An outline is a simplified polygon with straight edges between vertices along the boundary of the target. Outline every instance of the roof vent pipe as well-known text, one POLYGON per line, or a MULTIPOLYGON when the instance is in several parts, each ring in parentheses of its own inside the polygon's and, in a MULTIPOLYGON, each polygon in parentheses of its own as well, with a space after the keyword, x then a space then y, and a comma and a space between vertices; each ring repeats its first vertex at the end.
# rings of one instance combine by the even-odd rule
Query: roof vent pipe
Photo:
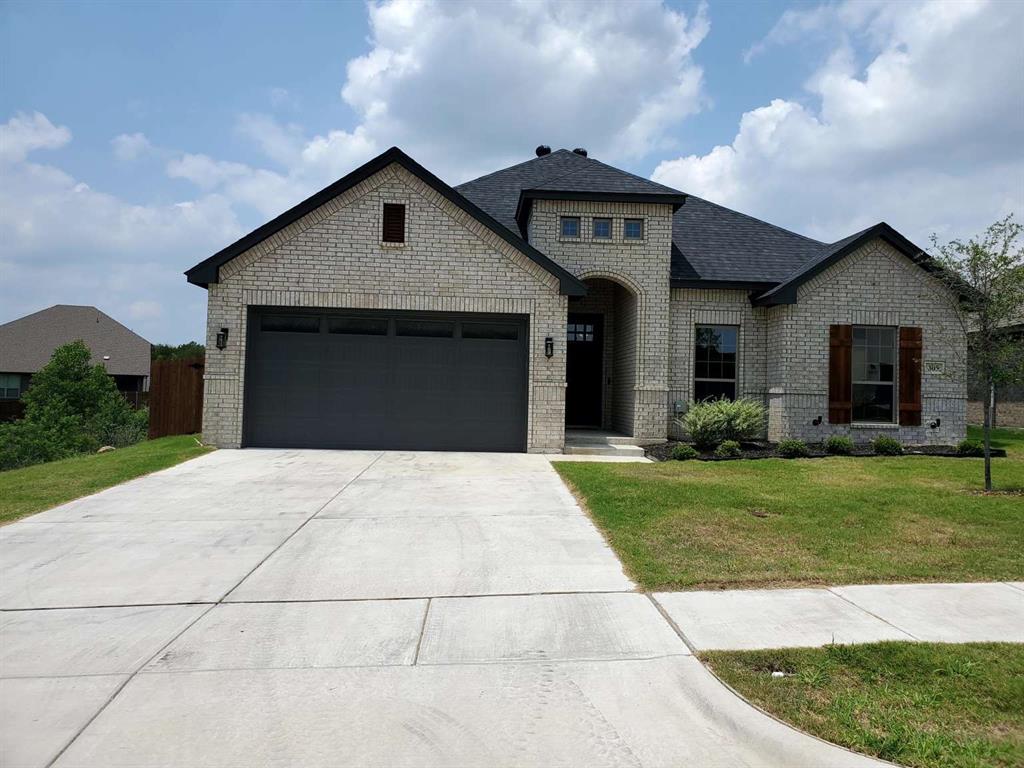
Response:
POLYGON ((580 147, 572 149, 573 153, 574 153, 583 157, 588 157, 588 153, 587 149, 580 147))
POLYGON ((537 157, 541 157, 547 155, 551 153, 551 147, 546 145, 541 145, 536 148, 535 152, 537 157))

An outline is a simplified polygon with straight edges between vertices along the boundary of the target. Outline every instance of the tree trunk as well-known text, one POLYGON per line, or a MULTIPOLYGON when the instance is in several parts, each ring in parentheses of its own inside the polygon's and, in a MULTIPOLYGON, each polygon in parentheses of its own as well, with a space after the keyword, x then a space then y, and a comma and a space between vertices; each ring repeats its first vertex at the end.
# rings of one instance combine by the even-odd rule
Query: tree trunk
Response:
POLYGON ((995 396, 995 385, 991 373, 987 377, 987 397, 984 406, 984 483, 986 491, 992 491, 991 462, 991 430, 995 396))

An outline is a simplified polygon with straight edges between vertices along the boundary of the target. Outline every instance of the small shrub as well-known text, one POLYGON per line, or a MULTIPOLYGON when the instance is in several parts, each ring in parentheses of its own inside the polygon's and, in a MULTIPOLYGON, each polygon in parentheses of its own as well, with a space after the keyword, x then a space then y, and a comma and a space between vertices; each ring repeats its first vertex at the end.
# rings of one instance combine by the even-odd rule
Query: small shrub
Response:
POLYGON ((958 444, 956 449, 959 456, 976 457, 984 457, 984 444, 977 440, 965 439, 958 444))
POLYGON ((854 443, 849 437, 841 436, 833 436, 828 438, 825 444, 825 449, 827 453, 835 455, 850 455, 854 449, 854 443))
POLYGON ((876 438, 872 442, 872 447, 875 453, 879 455, 883 455, 894 456, 903 454, 903 446, 894 438, 883 435, 876 438))
POLYGON ((738 458, 742 456, 742 450, 740 445, 737 441, 731 440, 724 440, 715 450, 715 456, 722 458, 738 458))
POLYGON ((129 446, 146 439, 148 435, 148 428, 149 424, 148 409, 143 408, 138 410, 130 410, 126 412, 118 412, 117 416, 101 424, 99 432, 100 443, 118 448, 129 446))
POLYGON ((698 448, 708 450, 725 440, 738 441, 753 440, 760 436, 764 427, 766 410, 762 403, 749 399, 741 398, 733 401, 723 399, 706 401, 693 404, 679 422, 682 427, 690 436, 698 448))
POLYGON ((796 439, 788 439, 780 441, 778 445, 778 450, 780 455, 785 458, 797 458, 809 456, 809 449, 804 441, 796 439))
POLYGON ((675 460, 683 461, 697 458, 699 455, 698 451, 692 446, 684 443, 681 443, 674 446, 671 451, 671 458, 675 460))

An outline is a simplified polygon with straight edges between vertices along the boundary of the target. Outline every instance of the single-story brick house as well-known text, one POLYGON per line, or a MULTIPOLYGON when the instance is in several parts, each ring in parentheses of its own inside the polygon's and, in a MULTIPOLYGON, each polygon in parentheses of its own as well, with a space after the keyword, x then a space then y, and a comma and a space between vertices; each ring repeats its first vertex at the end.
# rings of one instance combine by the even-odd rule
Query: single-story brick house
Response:
POLYGON ((151 346, 149 342, 94 306, 76 305, 55 305, 0 325, 0 418, 18 418, 22 412, 20 398, 29 387, 32 376, 49 362, 54 351, 60 346, 78 340, 83 341, 92 353, 92 364, 102 364, 113 379, 119 391, 134 405, 140 405, 149 385, 151 346))
POLYGON ((559 452, 566 446, 566 426, 611 431, 636 444, 655 443, 677 433, 674 418, 696 400, 718 396, 755 398, 768 407, 767 437, 815 440, 842 433, 863 441, 884 433, 911 444, 952 443, 965 432, 965 338, 927 257, 884 222, 832 244, 816 241, 601 163, 580 150, 538 148, 536 158, 452 188, 395 147, 187 271, 188 281, 209 289, 204 437, 218 446, 328 447, 559 452))

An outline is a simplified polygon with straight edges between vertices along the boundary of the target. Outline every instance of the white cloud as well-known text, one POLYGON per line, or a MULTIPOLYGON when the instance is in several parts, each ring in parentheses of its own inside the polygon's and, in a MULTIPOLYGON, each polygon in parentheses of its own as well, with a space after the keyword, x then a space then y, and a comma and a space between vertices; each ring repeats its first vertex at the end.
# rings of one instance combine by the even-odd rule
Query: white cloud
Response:
POLYGON ((152 148, 147 136, 140 132, 130 134, 120 134, 111 140, 111 144, 116 158, 121 161, 128 162, 136 160, 143 154, 152 148))
POLYGON ((183 154, 167 164, 168 173, 255 209, 263 216, 275 215, 392 145, 399 145, 432 170, 453 183, 528 157, 534 145, 587 146, 593 155, 611 161, 639 157, 668 144, 671 129, 703 106, 702 72, 690 55, 710 29, 703 5, 691 19, 655 1, 591 3, 583 15, 578 6, 555 2, 516 3, 447 3, 430 0, 391 0, 369 3, 370 51, 349 61, 341 96, 358 116, 356 127, 307 136, 296 124, 284 124, 266 114, 242 114, 235 131, 253 143, 276 169, 234 163, 194 154, 183 154))
POLYGON ((96 304, 123 321, 138 321, 135 329, 152 340, 182 340, 201 337, 205 297, 200 290, 186 284, 181 272, 243 233, 230 201, 222 195, 210 194, 174 204, 137 205, 92 188, 52 165, 35 162, 26 156, 33 150, 60 148, 71 139, 68 128, 55 128, 45 116, 37 113, 31 118, 19 115, 2 127, 7 162, 0 187, 0 301, 5 321, 56 303, 96 304), (18 142, 5 141, 13 134, 18 142))
POLYGON ((40 149, 55 149, 65 146, 71 139, 71 132, 66 126, 56 127, 42 113, 34 112, 30 115, 19 112, 6 123, 0 126, 0 162, 18 162, 24 160, 30 152, 40 149))
POLYGON ((412 147, 428 165, 462 176, 499 167, 502 162, 523 159, 534 145, 586 146, 596 155, 612 160, 641 156, 666 144, 669 130, 702 107, 702 73, 690 55, 710 30, 703 5, 692 19, 657 2, 589 3, 584 14, 580 5, 554 2, 465 4, 397 0, 370 5, 371 51, 349 62, 342 98, 361 114, 363 127, 380 142, 412 147))
MULTIPOLYGON (((942 238, 973 233, 1007 212, 1024 210, 1024 164, 1019 141, 1024 132, 1024 82, 1020 41, 1024 25, 1024 4, 978 2, 848 3, 825 9, 834 23, 835 50, 805 84, 815 108, 794 100, 778 99, 744 114, 732 144, 717 146, 704 155, 691 155, 660 163, 653 179, 831 241, 884 219, 923 244, 932 231, 942 238), (854 39, 871 51, 866 67, 858 67, 854 39)), ((768 36, 785 39, 793 29, 819 29, 820 8, 808 10, 806 25, 789 13, 783 31, 768 36)))

